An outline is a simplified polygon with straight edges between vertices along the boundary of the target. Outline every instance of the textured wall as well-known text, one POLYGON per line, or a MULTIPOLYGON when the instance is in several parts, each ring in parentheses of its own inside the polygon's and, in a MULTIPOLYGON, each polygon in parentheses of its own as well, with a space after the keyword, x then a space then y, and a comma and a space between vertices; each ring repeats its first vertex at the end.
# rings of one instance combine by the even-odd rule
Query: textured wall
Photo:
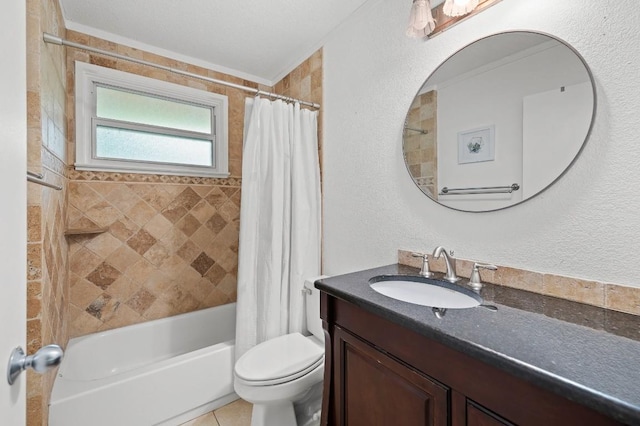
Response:
MULTIPOLYGON (((62 186, 64 190, 60 191, 34 184, 28 184, 28 211, 27 330, 27 353, 32 354, 42 346, 53 343, 65 346, 68 340, 67 325, 67 305, 69 290, 67 267, 68 263, 67 246, 64 235, 66 216, 66 198, 67 180, 65 176, 66 143, 65 88, 65 63, 63 49, 43 44, 41 35, 43 31, 64 36, 61 14, 57 2, 53 0, 27 0, 27 38, 28 156, 28 170, 44 174, 46 181, 62 186)), ((48 423, 47 408, 55 375, 54 371, 41 375, 29 371, 27 375, 27 424, 31 426, 42 426, 48 423)))
POLYGON ((397 248, 428 251, 441 244, 463 258, 484 260, 523 269, 640 287, 635 256, 640 250, 640 194, 639 151, 637 145, 640 82, 637 73, 640 62, 640 35, 635 29, 640 21, 640 10, 634 0, 590 2, 588 8, 580 0, 550 1, 506 0, 430 40, 412 40, 404 36, 411 1, 372 0, 351 19, 334 32, 324 47, 324 268, 324 273, 332 274, 395 262, 397 248), (598 98, 597 114, 590 139, 577 162, 561 180, 543 194, 521 205, 502 211, 476 214, 453 211, 431 201, 413 185, 404 167, 401 149, 402 124, 415 93, 429 74, 452 53, 480 37, 508 29, 529 29, 549 33, 567 41, 583 55, 595 75, 598 98))

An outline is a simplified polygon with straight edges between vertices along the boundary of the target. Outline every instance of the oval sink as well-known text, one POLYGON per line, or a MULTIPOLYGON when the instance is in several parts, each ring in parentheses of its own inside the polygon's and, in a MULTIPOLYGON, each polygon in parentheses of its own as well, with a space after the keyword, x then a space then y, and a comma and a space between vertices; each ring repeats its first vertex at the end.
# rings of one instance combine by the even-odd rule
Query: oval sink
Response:
POLYGON ((462 309, 476 307, 483 303, 482 297, 470 290, 460 286, 443 281, 417 276, 387 275, 375 276, 369 280, 370 286, 373 290, 388 297, 414 304, 438 308, 449 309, 462 309))

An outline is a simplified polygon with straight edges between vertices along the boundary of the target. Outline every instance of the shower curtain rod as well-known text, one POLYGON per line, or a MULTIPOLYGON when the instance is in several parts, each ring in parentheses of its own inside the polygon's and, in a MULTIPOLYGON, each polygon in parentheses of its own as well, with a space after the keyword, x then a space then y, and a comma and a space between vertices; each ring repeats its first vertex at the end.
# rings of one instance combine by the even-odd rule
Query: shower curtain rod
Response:
POLYGON ((185 76, 198 79, 217 84, 253 93, 256 97, 262 95, 270 98, 279 99, 289 102, 297 102, 302 105, 317 109, 320 109, 320 104, 301 100, 258 89, 203 76, 178 69, 131 57, 73 42, 47 33, 43 33, 43 40, 48 43, 71 47, 116 58, 160 69, 185 76))

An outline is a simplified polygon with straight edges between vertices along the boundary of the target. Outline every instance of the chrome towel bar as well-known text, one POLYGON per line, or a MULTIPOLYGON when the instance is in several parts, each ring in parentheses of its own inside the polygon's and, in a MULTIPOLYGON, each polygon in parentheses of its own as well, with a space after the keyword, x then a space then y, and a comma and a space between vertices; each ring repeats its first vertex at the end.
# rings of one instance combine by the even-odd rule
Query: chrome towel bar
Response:
POLYGON ((61 190, 64 189, 60 186, 46 182, 43 175, 27 171, 27 181, 34 183, 57 190, 61 190))
POLYGON ((407 130, 417 132, 423 134, 428 134, 428 131, 423 129, 410 127, 406 126, 405 125, 405 130, 407 130))
POLYGON ((476 187, 462 188, 453 188, 443 187, 439 194, 440 195, 453 195, 476 194, 481 194, 504 193, 511 193, 520 189, 520 186, 516 183, 509 186, 476 187))

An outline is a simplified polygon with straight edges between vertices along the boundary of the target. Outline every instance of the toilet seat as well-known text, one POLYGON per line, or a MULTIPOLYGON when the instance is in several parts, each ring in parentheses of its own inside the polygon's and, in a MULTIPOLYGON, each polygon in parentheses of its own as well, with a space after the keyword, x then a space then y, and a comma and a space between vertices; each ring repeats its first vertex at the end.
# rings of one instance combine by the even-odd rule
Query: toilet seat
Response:
POLYGON ((236 378, 248 385, 258 386, 275 385, 294 380, 307 374, 315 369, 324 362, 324 347, 299 333, 292 333, 263 342, 252 348, 239 358, 235 366, 236 378))

